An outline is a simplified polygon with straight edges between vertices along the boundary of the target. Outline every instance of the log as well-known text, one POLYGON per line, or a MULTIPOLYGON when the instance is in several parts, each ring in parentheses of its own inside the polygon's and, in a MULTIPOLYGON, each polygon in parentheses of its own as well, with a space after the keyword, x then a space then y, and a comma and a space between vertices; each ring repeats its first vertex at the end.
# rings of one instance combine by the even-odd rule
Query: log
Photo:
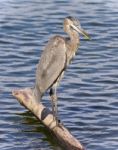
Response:
POLYGON ((41 103, 36 103, 33 96, 32 89, 28 88, 26 88, 24 89, 16 90, 12 91, 12 94, 20 103, 22 105, 33 113, 36 117, 37 118, 43 123, 43 125, 47 127, 56 138, 58 142, 64 149, 65 150, 84 150, 84 148, 80 142, 73 136, 72 135, 68 130, 69 129, 66 129, 62 123, 60 126, 56 126, 56 122, 53 118, 53 116, 52 112, 41 103))

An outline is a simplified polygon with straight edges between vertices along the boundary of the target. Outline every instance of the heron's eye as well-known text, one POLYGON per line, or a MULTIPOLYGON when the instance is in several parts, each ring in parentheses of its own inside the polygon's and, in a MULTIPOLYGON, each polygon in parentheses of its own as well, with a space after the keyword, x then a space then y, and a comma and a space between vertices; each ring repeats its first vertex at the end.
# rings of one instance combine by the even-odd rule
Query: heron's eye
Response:
POLYGON ((75 26, 79 28, 81 28, 80 22, 78 20, 75 22, 75 26))
POLYGON ((74 25, 79 26, 81 26, 79 20, 78 19, 74 19, 74 25))

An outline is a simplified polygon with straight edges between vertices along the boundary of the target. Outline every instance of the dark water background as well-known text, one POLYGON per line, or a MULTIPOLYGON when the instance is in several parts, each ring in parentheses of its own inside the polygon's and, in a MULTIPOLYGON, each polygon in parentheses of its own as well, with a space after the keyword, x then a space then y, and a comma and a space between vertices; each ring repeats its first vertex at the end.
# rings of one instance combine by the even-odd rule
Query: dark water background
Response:
MULTIPOLYGON (((82 36, 81 41, 81 45, 77 54, 73 62, 68 69, 58 89, 59 101, 59 111, 60 117, 64 124, 68 127, 72 134, 80 140, 88 150, 118 150, 118 0, 71 0, 48 0, 0 0, 0 150, 58 150, 59 148, 55 141, 44 127, 25 109, 12 97, 11 92, 14 88, 32 87, 34 84, 36 65, 39 59, 42 50, 49 38, 55 34, 64 34, 62 24, 65 17, 69 15, 79 18, 83 27, 90 33, 92 40, 90 41, 85 41, 82 36)), ((43 99, 44 105, 50 105, 49 97, 47 93, 43 99)))

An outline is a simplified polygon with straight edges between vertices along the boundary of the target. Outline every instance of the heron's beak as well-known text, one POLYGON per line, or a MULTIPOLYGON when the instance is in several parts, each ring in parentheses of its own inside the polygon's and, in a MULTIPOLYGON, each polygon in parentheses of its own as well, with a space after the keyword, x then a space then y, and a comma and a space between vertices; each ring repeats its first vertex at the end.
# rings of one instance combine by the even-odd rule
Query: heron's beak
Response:
POLYGON ((74 25, 72 25, 73 29, 77 31, 79 33, 83 35, 84 35, 84 37, 89 40, 90 40, 90 37, 87 32, 83 30, 79 25, 79 27, 74 25))

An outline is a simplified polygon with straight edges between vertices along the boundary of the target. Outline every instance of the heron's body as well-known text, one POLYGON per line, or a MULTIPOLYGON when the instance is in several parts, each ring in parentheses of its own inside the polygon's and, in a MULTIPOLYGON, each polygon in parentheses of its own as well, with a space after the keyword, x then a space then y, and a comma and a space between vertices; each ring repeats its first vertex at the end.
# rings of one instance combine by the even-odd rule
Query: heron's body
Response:
POLYGON ((53 110, 53 113, 55 113, 55 118, 57 115, 57 103, 56 88, 60 81, 63 75, 65 70, 69 64, 71 60, 74 56, 78 48, 79 44, 79 36, 77 31, 71 28, 70 24, 75 21, 74 18, 70 17, 67 17, 64 21, 64 30, 69 36, 69 38, 67 38, 60 36, 54 36, 54 37, 50 39, 44 50, 42 54, 39 62, 37 67, 36 74, 36 79, 34 91, 34 95, 37 102, 39 101, 40 103, 41 98, 48 89, 50 89, 50 95, 52 100, 52 104, 55 106, 52 106, 53 110))

